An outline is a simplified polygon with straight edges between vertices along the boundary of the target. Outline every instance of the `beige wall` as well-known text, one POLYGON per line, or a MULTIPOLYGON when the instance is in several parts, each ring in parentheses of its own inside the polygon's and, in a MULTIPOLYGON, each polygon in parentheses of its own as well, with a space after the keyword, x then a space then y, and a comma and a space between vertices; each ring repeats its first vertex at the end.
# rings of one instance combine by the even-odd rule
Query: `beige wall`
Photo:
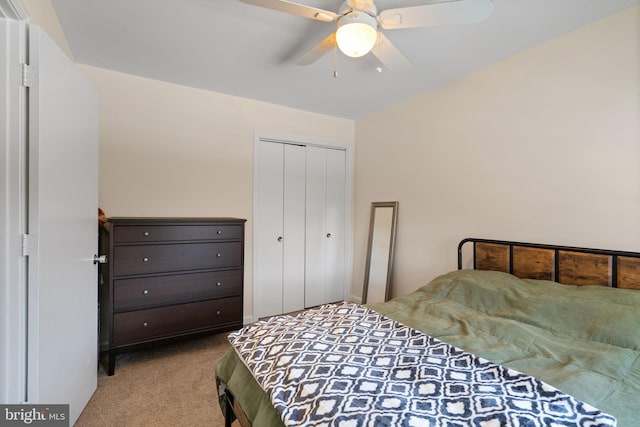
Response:
MULTIPOLYGON (((370 201, 400 200, 394 295, 404 294, 426 283, 432 276, 455 268, 455 247, 460 238, 472 236, 633 250, 640 248, 640 5, 630 9, 355 122, 343 120, 216 93, 208 92, 85 66, 79 68, 98 86, 101 94, 100 203, 109 215, 230 215, 248 218, 245 315, 251 315, 252 149, 254 130, 359 145, 356 153, 354 265, 352 295, 361 295, 370 201)), ((66 42, 48 0, 24 0, 35 23, 44 27, 65 48, 66 42)))
POLYGON ((22 1, 28 12, 30 17, 30 22, 39 26, 53 39, 60 48, 69 58, 73 59, 73 56, 61 26, 56 13, 52 5, 50 0, 22 0, 22 1))
POLYGON ((354 283, 361 288, 369 208, 371 201, 399 200, 399 211, 394 296, 405 294, 428 282, 434 276, 456 268, 456 245, 464 237, 479 237, 640 251, 640 5, 544 44, 356 122, 356 170, 354 283))
POLYGON ((252 316, 253 148, 255 131, 354 146, 354 125, 353 121, 282 107, 270 104, 138 77, 97 68, 79 65, 80 70, 97 85, 100 95, 100 143, 99 198, 101 208, 110 216, 233 216, 247 219, 245 254, 245 316, 252 316))
MULTIPOLYGON (((233 216, 247 219, 245 255, 245 316, 252 316, 253 298, 252 274, 253 204, 253 145, 255 132, 349 146, 354 147, 354 125, 353 121, 168 83, 78 64, 79 69, 95 84, 100 95, 100 149, 99 192, 100 206, 108 216, 233 216)), ((33 23, 42 27, 71 58, 71 52, 50 0, 24 0, 33 23)))
MULTIPOLYGON (((253 294, 252 280, 253 146, 255 132, 349 146, 354 147, 354 125, 352 121, 198 89, 168 83, 78 64, 79 69, 97 86, 100 95, 99 204, 108 216, 234 216, 248 219, 246 230, 244 316, 252 316, 253 294)), ((24 0, 31 17, 31 22, 42 27, 71 58, 71 52, 50 0, 24 0)))

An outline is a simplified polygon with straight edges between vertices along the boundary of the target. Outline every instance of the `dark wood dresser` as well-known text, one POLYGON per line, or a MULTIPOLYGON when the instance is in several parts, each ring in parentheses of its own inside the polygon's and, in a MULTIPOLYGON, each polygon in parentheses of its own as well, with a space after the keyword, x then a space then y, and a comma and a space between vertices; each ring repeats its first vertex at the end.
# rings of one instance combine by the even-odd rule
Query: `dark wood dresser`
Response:
POLYGON ((107 254, 107 263, 101 266, 100 305, 100 347, 108 356, 108 375, 114 375, 117 354, 142 348, 149 345, 199 335, 223 332, 241 328, 243 319, 243 291, 244 219, 230 218, 134 218, 116 217, 109 220, 109 232, 101 228, 100 244, 101 254, 107 254))

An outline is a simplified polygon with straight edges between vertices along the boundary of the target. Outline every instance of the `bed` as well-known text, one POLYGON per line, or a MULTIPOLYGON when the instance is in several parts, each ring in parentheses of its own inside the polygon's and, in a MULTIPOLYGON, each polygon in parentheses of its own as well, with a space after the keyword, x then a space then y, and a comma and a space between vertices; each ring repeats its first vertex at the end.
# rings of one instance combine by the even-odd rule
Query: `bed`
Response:
MULTIPOLYGON (((465 239, 458 245, 458 270, 440 276, 410 295, 366 307, 350 304, 327 306, 295 316, 277 316, 247 327, 229 337, 235 347, 224 356, 215 368, 219 400, 228 427, 235 418, 243 426, 265 427, 291 425, 400 425, 392 406, 397 405, 412 417, 417 413, 428 414, 419 419, 403 418, 405 425, 487 426, 508 425, 615 425, 629 427, 640 424, 640 253, 480 239, 465 239), (402 384, 386 383, 384 393, 394 387, 408 395, 406 402, 392 399, 374 402, 378 395, 374 388, 365 392, 365 399, 346 391, 340 395, 338 387, 345 383, 362 385, 357 366, 363 351, 361 344, 356 356, 350 355, 351 366, 340 365, 340 347, 330 347, 315 356, 298 355, 296 348, 303 346, 297 339, 309 337, 307 348, 317 343, 347 342, 359 334, 375 338, 385 328, 404 332, 407 326, 412 339, 399 346, 408 352, 395 360, 417 362, 421 374, 433 372, 423 362, 452 364, 457 372, 442 373, 439 385, 422 383, 407 394, 402 384), (307 357, 309 366, 316 378, 331 370, 330 389, 338 392, 331 402, 339 401, 338 409, 321 404, 328 400, 308 386, 317 382, 291 381, 291 369, 302 371, 307 357), (472 373, 470 378, 485 378, 486 374, 500 371, 510 385, 496 386, 496 395, 491 395, 491 387, 475 384, 469 387, 457 383, 463 365, 472 365, 485 371, 472 373), (285 345, 276 341, 268 351, 276 355, 274 371, 259 364, 268 354, 258 347, 261 333, 270 338, 279 330, 284 331, 283 337, 293 339, 285 345), (316 414, 298 414, 300 405, 285 403, 292 394, 309 397, 306 406, 316 414), (425 407, 431 400, 414 391, 446 390, 441 402, 432 407, 425 407), (341 319, 353 318, 356 311, 364 316, 356 321, 357 330, 344 328, 341 319), (538 415, 519 415, 520 407, 514 409, 513 402, 538 410, 538 415), (536 395, 530 400, 501 395, 505 390, 536 395), (360 330, 374 317, 384 319, 374 331, 360 330), (364 418, 348 418, 363 401, 361 408, 367 408, 364 418), (314 335, 330 329, 338 331, 337 336, 314 335), (457 395, 471 406, 451 401, 451 395, 457 395), (469 261, 464 256, 469 246, 473 250, 469 261), (328 414, 323 420, 315 417, 318 411, 328 414), (290 330, 301 332, 295 338, 290 330), (466 260, 470 268, 463 269, 466 260)), ((396 350, 385 342, 371 358, 378 363, 396 350)), ((411 376, 401 365, 388 366, 390 377, 411 376)), ((367 374, 384 372, 380 369, 365 368, 367 374)))

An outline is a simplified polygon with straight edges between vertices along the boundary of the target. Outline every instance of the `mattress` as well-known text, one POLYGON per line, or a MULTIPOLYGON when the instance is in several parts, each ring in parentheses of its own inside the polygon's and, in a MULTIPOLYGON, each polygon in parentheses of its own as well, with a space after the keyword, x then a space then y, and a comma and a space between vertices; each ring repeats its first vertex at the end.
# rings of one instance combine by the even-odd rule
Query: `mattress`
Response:
MULTIPOLYGON (((410 295, 384 303, 368 305, 375 311, 433 337, 488 360, 535 377, 548 384, 615 417, 621 427, 638 425, 638 410, 640 402, 640 292, 596 286, 571 286, 537 280, 523 280, 501 272, 461 270, 441 276, 410 295)), ((233 394, 254 426, 283 426, 282 420, 266 395, 233 349, 216 365, 216 375, 233 394)))

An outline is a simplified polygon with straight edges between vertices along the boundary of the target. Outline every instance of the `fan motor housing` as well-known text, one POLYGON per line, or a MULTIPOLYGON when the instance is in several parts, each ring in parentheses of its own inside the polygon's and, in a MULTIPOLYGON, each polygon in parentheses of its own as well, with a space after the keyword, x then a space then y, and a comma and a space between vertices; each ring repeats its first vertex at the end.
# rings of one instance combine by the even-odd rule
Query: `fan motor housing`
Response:
POLYGON ((344 25, 352 23, 358 23, 367 24, 377 30, 378 22, 375 16, 370 15, 368 12, 358 10, 350 9, 350 11, 343 15, 338 18, 338 28, 344 25))
POLYGON ((377 13, 377 9, 373 2, 369 2, 369 4, 360 2, 356 2, 352 0, 346 0, 341 7, 337 15, 341 15, 340 19, 350 15, 367 15, 375 19, 377 13))

